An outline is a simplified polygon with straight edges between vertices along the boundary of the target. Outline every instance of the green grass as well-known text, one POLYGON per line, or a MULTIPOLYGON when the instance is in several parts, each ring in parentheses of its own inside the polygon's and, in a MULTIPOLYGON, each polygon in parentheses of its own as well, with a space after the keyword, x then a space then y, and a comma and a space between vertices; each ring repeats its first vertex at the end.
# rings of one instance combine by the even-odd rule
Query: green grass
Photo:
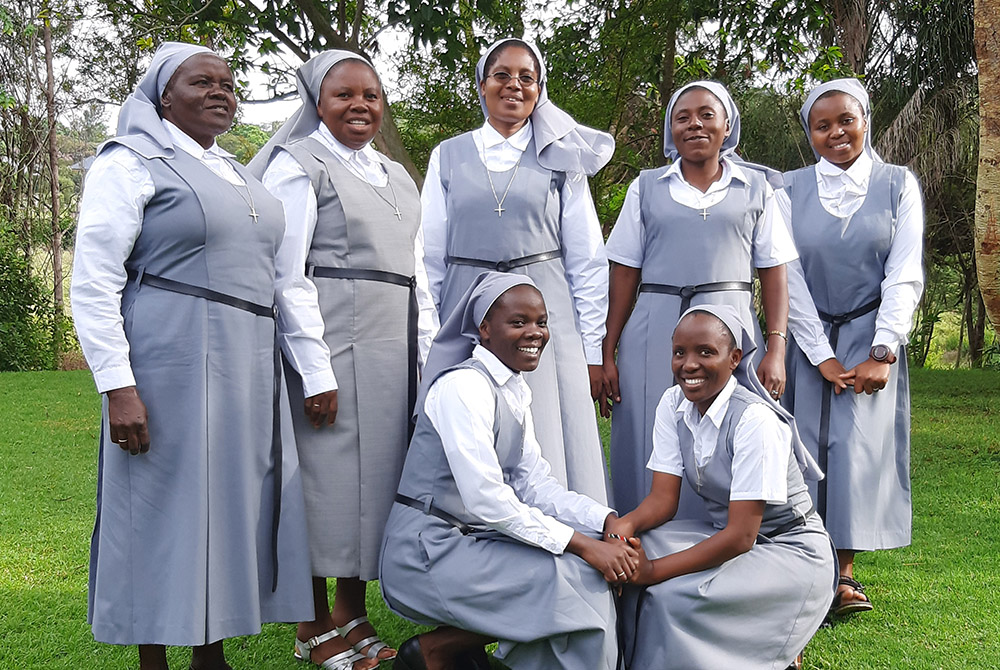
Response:
MULTIPOLYGON (((856 565, 857 577, 866 584, 876 609, 820 631, 807 649, 806 667, 826 670, 892 668, 1000 668, 1000 372, 915 370, 913 374, 913 435, 914 545, 904 549, 859 555, 856 565)), ((87 372, 0 373, 0 670, 72 668, 121 669, 137 667, 135 650, 94 643, 86 622, 88 544, 93 521, 99 400, 87 372)), ((227 641, 227 655, 235 668, 302 669, 291 657, 292 625, 268 625, 259 636, 227 641)), ((419 629, 387 612, 373 583, 369 592, 369 612, 387 642, 397 644, 419 629)), ((172 648, 168 654, 173 668, 187 668, 189 651, 172 648)))

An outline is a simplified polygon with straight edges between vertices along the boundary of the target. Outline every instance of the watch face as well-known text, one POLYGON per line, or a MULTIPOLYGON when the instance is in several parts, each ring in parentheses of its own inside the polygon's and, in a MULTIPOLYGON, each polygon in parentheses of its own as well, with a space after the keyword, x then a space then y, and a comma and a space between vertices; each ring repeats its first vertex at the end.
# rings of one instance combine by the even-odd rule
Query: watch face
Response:
POLYGON ((890 353, 889 346, 882 344, 876 345, 871 349, 870 355, 873 360, 881 362, 888 360, 890 353))

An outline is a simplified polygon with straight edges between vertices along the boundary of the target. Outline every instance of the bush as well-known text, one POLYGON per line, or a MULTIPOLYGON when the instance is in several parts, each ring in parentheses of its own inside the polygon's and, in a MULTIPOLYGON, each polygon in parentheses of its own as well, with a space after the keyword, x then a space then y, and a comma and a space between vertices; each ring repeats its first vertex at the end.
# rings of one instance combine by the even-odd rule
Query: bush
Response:
POLYGON ((50 299, 43 283, 31 275, 29 265, 15 239, 9 232, 0 230, 0 371, 10 371, 52 369, 55 365, 55 358, 52 335, 53 331, 53 317, 50 299))

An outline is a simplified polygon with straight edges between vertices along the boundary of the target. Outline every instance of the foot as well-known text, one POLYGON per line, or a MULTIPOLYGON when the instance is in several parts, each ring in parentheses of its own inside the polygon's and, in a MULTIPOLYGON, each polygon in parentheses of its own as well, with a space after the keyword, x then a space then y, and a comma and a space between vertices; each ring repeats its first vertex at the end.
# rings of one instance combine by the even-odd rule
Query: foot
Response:
POLYGON ((377 661, 386 661, 394 659, 397 655, 397 650, 382 643, 375 629, 367 619, 366 615, 362 614, 338 626, 338 630, 343 638, 359 653, 367 657, 373 656, 377 661), (362 619, 359 623, 358 618, 362 619))
MULTIPOLYGON (((320 665, 328 659, 339 654, 353 650, 351 644, 341 636, 335 636, 330 639, 321 642, 310 649, 307 657, 303 654, 304 660, 320 665)), ((299 641, 307 642, 315 636, 320 636, 335 629, 331 618, 327 617, 320 623, 314 622, 302 623, 298 625, 296 636, 299 641)), ((378 666, 378 659, 358 659, 351 667, 351 670, 372 670, 378 666)))
POLYGON ((869 611, 874 608, 864 591, 864 587, 850 576, 840 575, 837 593, 831 606, 831 612, 837 616, 841 616, 857 612, 869 611))

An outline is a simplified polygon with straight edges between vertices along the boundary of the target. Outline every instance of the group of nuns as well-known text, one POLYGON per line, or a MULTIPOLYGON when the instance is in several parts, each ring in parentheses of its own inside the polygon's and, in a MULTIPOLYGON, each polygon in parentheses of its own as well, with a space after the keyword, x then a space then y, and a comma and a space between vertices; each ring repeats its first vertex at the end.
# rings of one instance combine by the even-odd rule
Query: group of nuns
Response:
POLYGON ((301 106, 245 169, 215 143, 237 111, 233 76, 224 60, 204 46, 165 42, 120 113, 117 136, 99 147, 81 202, 72 286, 73 313, 81 344, 103 399, 96 520, 91 546, 88 618, 97 641, 138 647, 141 670, 167 669, 166 646, 192 646, 191 670, 228 670, 222 640, 259 633, 262 622, 297 622, 294 656, 328 670, 369 670, 388 660, 399 670, 488 670, 491 654, 512 670, 792 668, 823 619, 874 607, 853 573, 854 553, 910 543, 909 402, 905 344, 922 287, 922 206, 918 184, 908 169, 884 163, 871 146, 870 103, 857 79, 822 83, 807 96, 800 118, 818 163, 784 174, 739 159, 740 114, 725 86, 711 80, 688 83, 670 97, 663 132, 668 166, 639 173, 606 246, 587 182, 615 152, 611 135, 579 125, 548 98, 543 56, 531 42, 507 38, 492 45, 477 63, 476 82, 486 123, 435 147, 421 191, 400 165, 372 148, 386 105, 379 77, 367 59, 346 51, 324 51, 297 69, 301 106), (391 648, 366 617, 366 582, 376 579, 391 611, 431 630, 391 648), (609 482, 594 404, 612 418, 609 482), (764 319, 754 313, 754 268, 764 319))

